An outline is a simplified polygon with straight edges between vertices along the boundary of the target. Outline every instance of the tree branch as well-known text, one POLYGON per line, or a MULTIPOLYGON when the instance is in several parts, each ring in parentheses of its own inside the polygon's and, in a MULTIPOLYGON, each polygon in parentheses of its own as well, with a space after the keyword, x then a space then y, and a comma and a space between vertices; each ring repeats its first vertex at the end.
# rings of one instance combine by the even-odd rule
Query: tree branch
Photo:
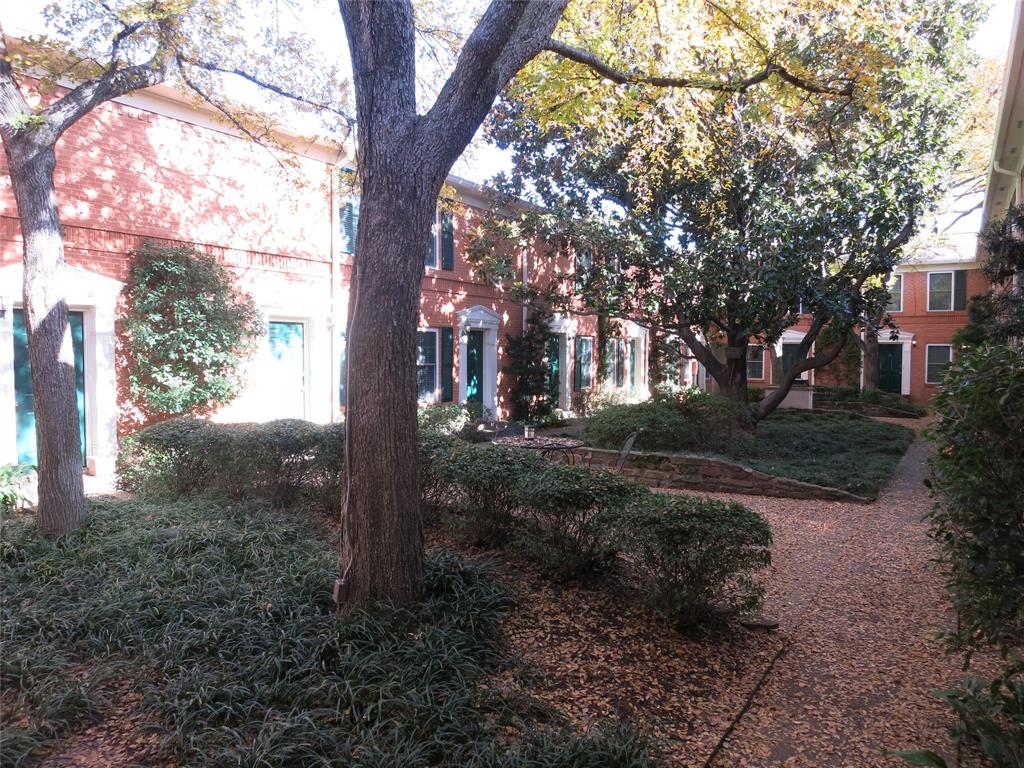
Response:
POLYGON ((604 78, 618 84, 644 84, 658 87, 691 88, 721 92, 741 93, 775 75, 786 82, 810 93, 850 98, 854 86, 850 83, 838 89, 813 83, 789 72, 785 67, 769 61, 762 70, 740 80, 715 80, 684 76, 660 76, 620 70, 606 63, 596 55, 551 38, 545 46, 546 50, 587 67, 604 78))

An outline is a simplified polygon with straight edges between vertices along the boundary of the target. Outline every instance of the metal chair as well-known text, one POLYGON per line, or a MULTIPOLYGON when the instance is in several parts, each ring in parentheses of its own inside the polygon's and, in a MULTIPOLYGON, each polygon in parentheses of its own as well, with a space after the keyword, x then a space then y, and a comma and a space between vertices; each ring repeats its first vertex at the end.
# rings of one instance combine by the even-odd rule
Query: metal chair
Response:
POLYGON ((613 471, 617 474, 621 474, 622 470, 638 436, 642 430, 637 430, 628 435, 624 443, 617 456, 613 471))

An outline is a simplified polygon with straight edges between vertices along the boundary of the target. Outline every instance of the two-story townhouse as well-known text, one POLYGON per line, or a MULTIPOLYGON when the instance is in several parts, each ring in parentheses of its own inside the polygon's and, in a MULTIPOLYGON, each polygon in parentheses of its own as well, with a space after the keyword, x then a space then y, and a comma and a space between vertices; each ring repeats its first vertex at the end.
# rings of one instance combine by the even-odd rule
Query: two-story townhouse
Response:
MULTIPOLYGON (((112 470, 119 435, 138 424, 118 386, 117 356, 121 294, 133 250, 147 240, 190 244, 217 256, 230 266, 262 311, 268 328, 261 348, 249 363, 241 396, 212 416, 221 421, 254 421, 293 416, 323 422, 340 418, 344 410, 344 356, 350 273, 358 203, 340 189, 340 153, 328 146, 285 135, 292 148, 285 160, 226 127, 214 114, 171 88, 158 86, 104 104, 74 126, 60 142, 55 180, 66 243, 66 285, 78 384, 84 467, 90 472, 105 474, 112 470)), ((527 310, 476 274, 465 258, 468 233, 479 210, 490 203, 480 186, 452 177, 455 201, 439 210, 433 246, 425 256, 417 361, 420 399, 424 402, 474 402, 499 418, 508 416, 512 383, 504 368, 506 338, 522 333, 527 310)), ((0 175, 0 463, 35 458, 34 417, 24 324, 21 314, 22 248, 16 207, 6 169, 0 175)), ((587 315, 564 315, 552 321, 548 358, 559 407, 570 409, 574 395, 593 391, 598 381, 597 319, 587 315)), ((558 265, 542 243, 515 255, 524 279, 536 283, 558 265)), ((646 360, 642 331, 624 339, 637 390, 645 386, 646 360)))

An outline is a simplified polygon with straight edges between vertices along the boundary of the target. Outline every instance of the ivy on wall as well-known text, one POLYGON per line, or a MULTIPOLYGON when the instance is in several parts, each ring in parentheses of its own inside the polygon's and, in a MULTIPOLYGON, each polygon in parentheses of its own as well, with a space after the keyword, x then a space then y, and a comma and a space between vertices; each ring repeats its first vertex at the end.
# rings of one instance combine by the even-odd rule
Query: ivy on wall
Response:
POLYGON ((147 243, 133 253, 126 291, 123 349, 126 382, 131 400, 151 418, 200 413, 233 400, 240 390, 241 364, 251 355, 258 339, 266 330, 253 298, 238 287, 231 272, 215 258, 188 247, 147 243))

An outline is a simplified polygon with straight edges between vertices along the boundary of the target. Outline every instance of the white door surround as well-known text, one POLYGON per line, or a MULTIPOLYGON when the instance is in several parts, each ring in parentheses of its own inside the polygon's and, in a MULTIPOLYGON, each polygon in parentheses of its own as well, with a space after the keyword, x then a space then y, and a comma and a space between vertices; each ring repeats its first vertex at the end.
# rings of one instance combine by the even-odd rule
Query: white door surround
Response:
POLYGON ((497 313, 481 305, 475 305, 458 312, 459 326, 459 403, 466 403, 467 363, 467 335, 469 330, 478 330, 484 332, 482 407, 496 419, 499 415, 497 409, 497 341, 501 318, 497 313))
MULTIPOLYGON (((911 361, 914 333, 901 330, 897 332, 898 336, 897 340, 891 340, 887 338, 885 340, 879 339, 879 345, 892 344, 900 344, 902 347, 901 364, 901 394, 905 396, 909 396, 911 391, 911 361)), ((864 385, 864 369, 862 364, 860 378, 860 383, 862 390, 864 385)))
MULTIPOLYGON (((117 409, 115 355, 115 323, 117 302, 123 286, 120 281, 77 267, 65 266, 64 277, 68 310, 83 312, 83 347, 85 371, 86 457, 87 474, 109 475, 113 473, 117 451, 117 409)), ((13 463, 17 461, 15 410, 13 345, 13 309, 21 307, 23 271, 21 262, 0 268, 0 294, 8 307, 4 317, 0 319, 0 435, 4 436, 0 446, 0 463, 13 463)))

